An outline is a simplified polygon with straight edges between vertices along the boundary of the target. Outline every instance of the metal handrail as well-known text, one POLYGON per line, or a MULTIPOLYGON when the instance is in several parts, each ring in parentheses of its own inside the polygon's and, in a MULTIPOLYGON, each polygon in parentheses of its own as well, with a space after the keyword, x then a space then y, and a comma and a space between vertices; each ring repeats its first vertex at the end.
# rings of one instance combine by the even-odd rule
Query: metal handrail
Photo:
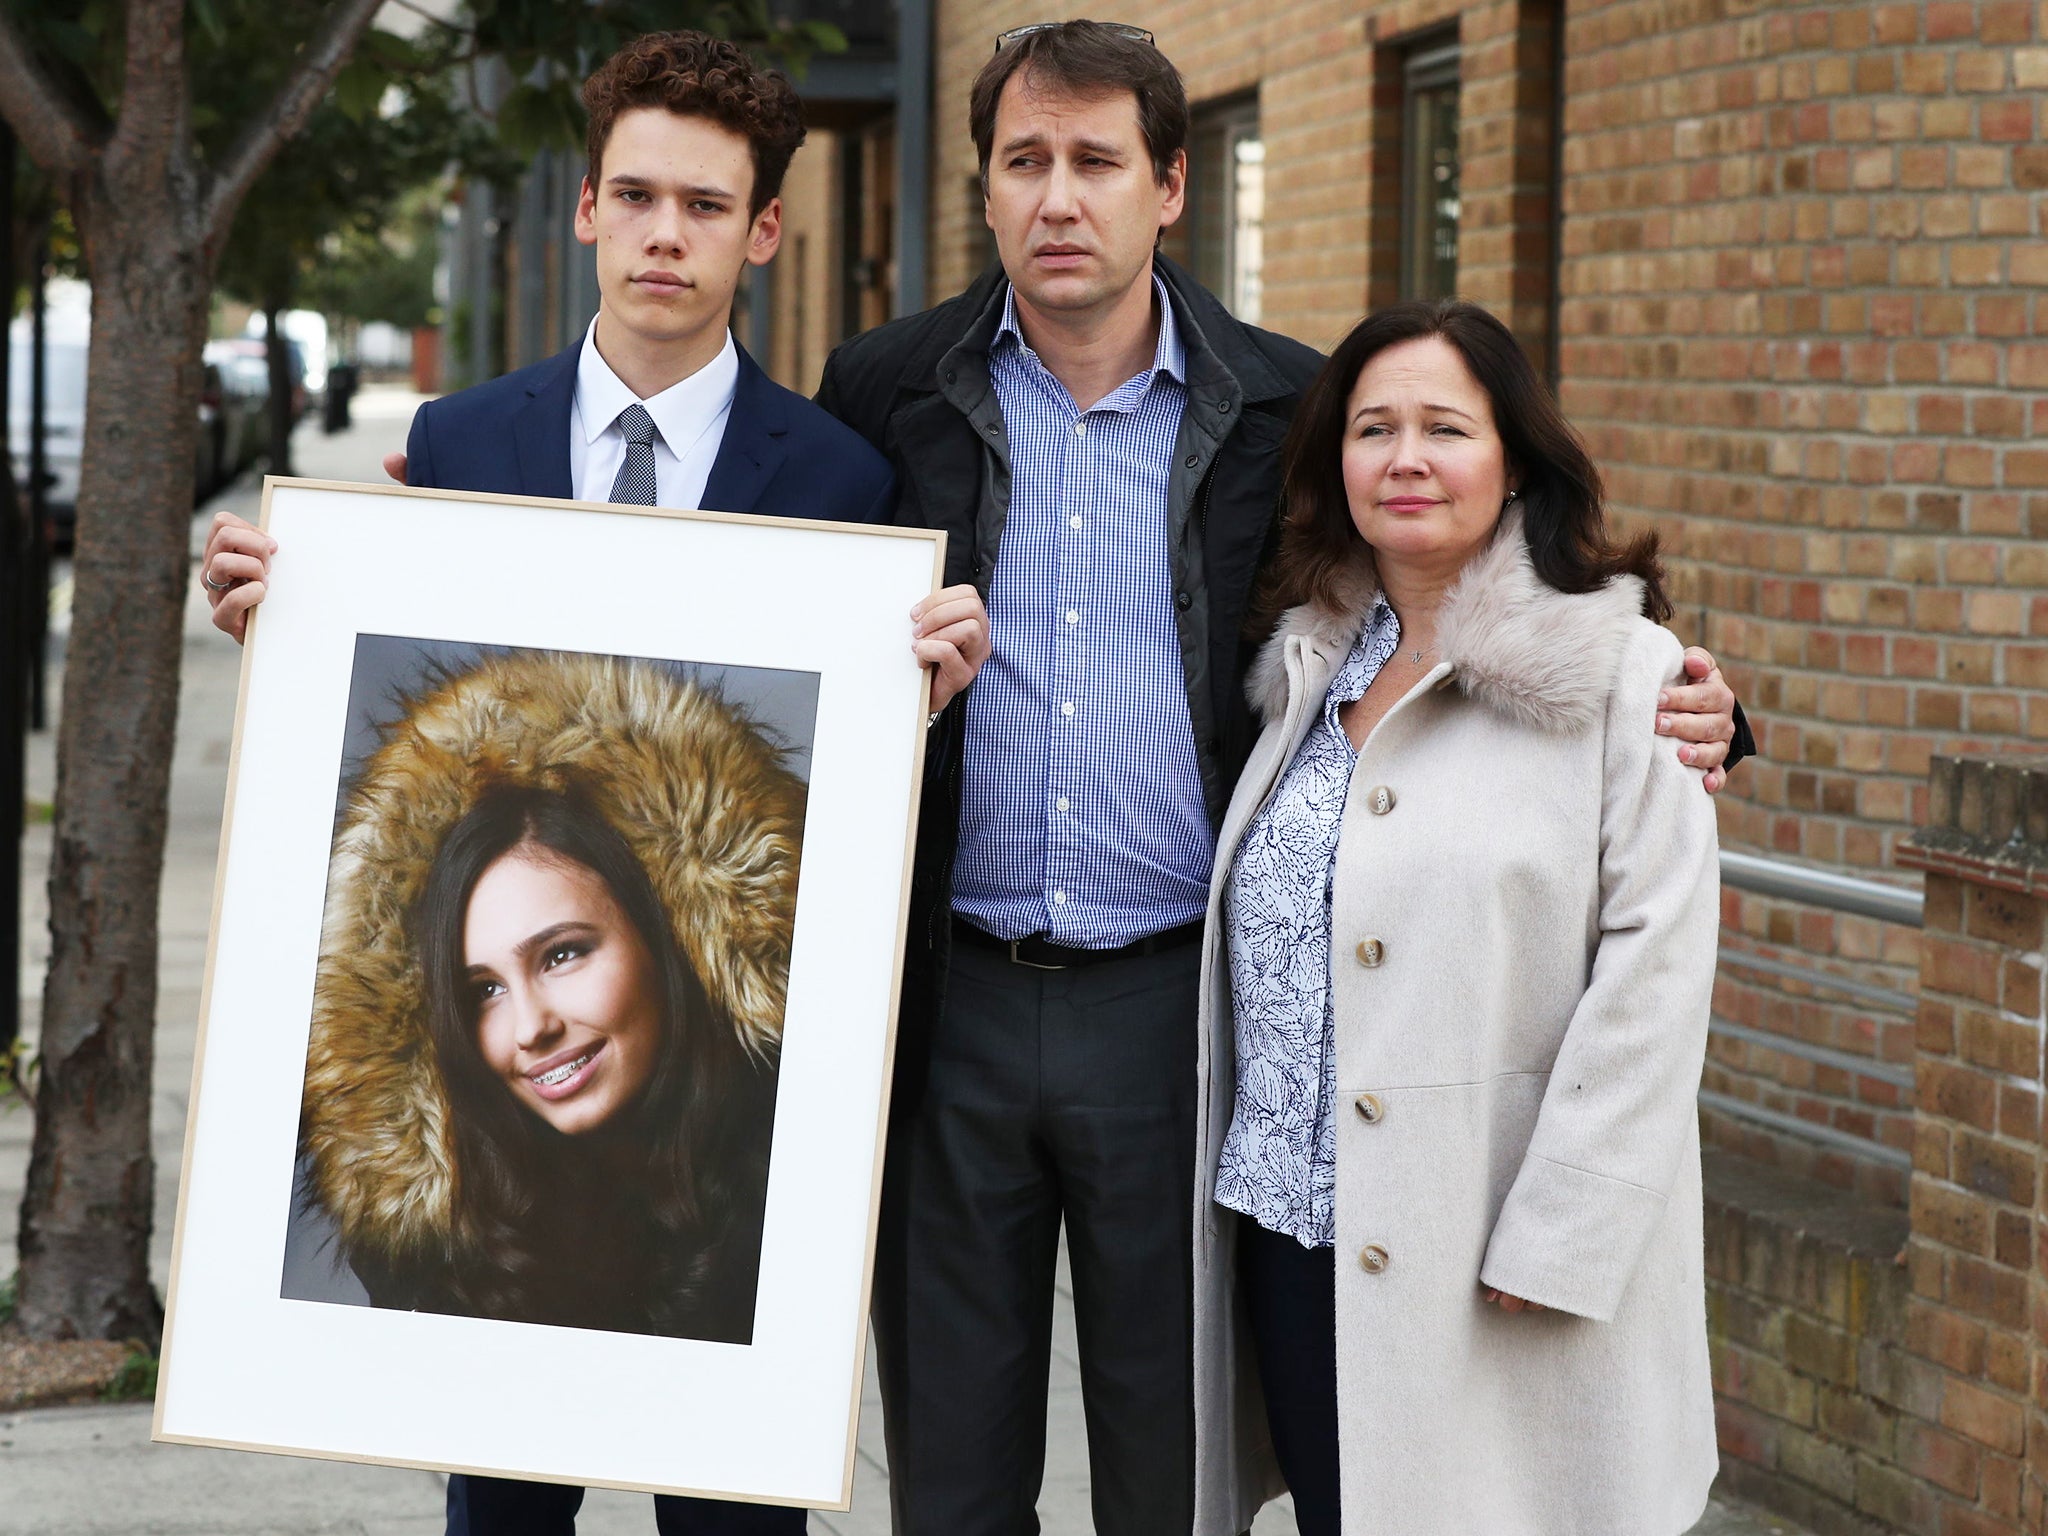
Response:
POLYGON ((1837 1150, 1849 1156, 1907 1171, 1912 1168, 1912 1158, 1909 1152, 1797 1117, 1703 1089, 1697 1097, 1703 1106, 1737 1119, 1746 1120, 1770 1130, 1797 1136, 1837 1150))
MULTIPOLYGON (((1916 927, 1925 926, 1923 891, 1725 849, 1719 854, 1723 886, 1840 912, 1916 927)), ((1911 1168, 1911 1154, 1840 1130, 1703 1088, 1698 1095, 1701 1106, 1772 1131, 1812 1141, 1852 1156, 1902 1169, 1911 1168)), ((1857 1057, 1797 1039, 1748 1028, 1717 1016, 1709 1022, 1713 1034, 1909 1088, 1911 1068, 1857 1057)), ((1912 1012, 1912 995, 1766 956, 1730 953, 1722 957, 1726 963, 1845 994, 1899 1012, 1912 1012)))
POLYGON ((1834 974, 1810 965, 1802 965, 1748 952, 1725 949, 1719 955, 1720 963, 1761 974, 1798 982, 1817 990, 1855 999, 1894 1013, 1911 1014, 1917 1009, 1918 999, 1914 994, 1895 988, 1881 986, 1834 974))
POLYGON ((1719 854, 1722 884, 1757 894, 1792 900, 1850 914, 1918 927, 1924 924, 1924 893, 1918 890, 1725 849, 1719 854))
POLYGON ((1897 1088, 1911 1090, 1915 1081, 1915 1070, 1910 1063, 1894 1063, 1810 1043, 1796 1038, 1739 1024, 1715 1014, 1709 1021, 1712 1035, 1834 1068, 1848 1074, 1887 1083, 1897 1088))

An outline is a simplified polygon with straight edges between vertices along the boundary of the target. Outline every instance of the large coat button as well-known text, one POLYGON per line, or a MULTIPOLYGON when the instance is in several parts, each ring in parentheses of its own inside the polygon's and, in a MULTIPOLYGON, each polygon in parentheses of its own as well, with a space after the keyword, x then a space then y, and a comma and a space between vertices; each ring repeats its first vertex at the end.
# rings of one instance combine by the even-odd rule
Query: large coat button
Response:
POLYGON ((1390 1260, 1387 1250, 1377 1244, 1370 1244, 1363 1248, 1360 1254, 1361 1267, 1369 1274, 1379 1274, 1388 1267, 1390 1260))
POLYGON ((1369 1093, 1362 1093, 1355 1099, 1355 1107, 1358 1114, 1367 1124, 1378 1124, 1383 1117, 1384 1113, 1383 1105, 1376 1095, 1369 1093))
POLYGON ((1356 947, 1355 953, 1360 964, 1368 968, 1376 968, 1382 964, 1386 948, 1378 938, 1369 938, 1360 942, 1356 947))
POLYGON ((1368 806, 1373 815, 1387 815, 1395 805, 1395 796, 1389 787, 1382 785, 1373 788, 1368 794, 1368 806))

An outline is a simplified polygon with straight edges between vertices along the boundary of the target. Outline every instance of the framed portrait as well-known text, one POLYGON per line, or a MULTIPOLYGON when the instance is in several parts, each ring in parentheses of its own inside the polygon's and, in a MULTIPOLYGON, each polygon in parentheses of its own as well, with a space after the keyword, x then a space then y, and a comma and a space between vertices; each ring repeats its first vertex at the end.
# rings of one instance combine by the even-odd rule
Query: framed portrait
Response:
POLYGON ((940 582, 943 534, 276 478, 266 483, 262 521, 278 542, 269 592, 245 647, 154 1428, 158 1440, 827 1508, 847 1508, 929 681, 911 652, 909 608, 940 582))

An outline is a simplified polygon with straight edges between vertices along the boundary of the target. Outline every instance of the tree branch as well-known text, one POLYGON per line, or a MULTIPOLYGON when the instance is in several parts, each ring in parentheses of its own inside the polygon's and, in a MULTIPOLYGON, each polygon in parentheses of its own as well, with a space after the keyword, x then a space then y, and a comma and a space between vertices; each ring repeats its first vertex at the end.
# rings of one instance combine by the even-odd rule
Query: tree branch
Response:
POLYGON ((92 124, 38 66, 16 20, 0 8, 0 111, 32 158, 57 181, 85 171, 95 146, 95 136, 92 124))
POLYGON ((299 67, 265 108, 246 121, 213 177, 202 222, 209 242, 217 247, 225 240, 239 204, 283 144, 300 128, 329 87, 384 0, 335 0, 320 29, 308 45, 299 67))
POLYGON ((150 181, 189 178, 192 154, 184 48, 185 0, 127 0, 124 42, 124 67, 119 116, 106 153, 109 170, 118 180, 136 174, 150 181))

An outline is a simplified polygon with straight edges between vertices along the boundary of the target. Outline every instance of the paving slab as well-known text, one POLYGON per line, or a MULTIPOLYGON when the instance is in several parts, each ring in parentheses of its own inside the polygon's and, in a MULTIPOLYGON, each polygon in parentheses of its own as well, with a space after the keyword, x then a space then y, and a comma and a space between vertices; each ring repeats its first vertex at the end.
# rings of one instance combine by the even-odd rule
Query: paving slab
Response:
MULTIPOLYGON (((437 1536, 441 1529, 445 1479, 438 1473, 150 1443, 147 1404, 0 1414, 0 1532, 7 1536, 348 1536, 437 1536)), ((808 1522, 812 1536, 888 1536, 886 1472, 865 1455, 857 1466, 854 1508, 850 1513, 813 1512, 808 1522)), ((578 1520, 578 1536, 651 1536, 651 1504, 645 1496, 593 1489, 578 1520)), ((1803 1529, 1749 1506, 1718 1497, 1689 1536, 1807 1536, 1803 1529)), ((1046 1536, 1081 1536, 1090 1531, 1084 1476, 1080 1486, 1054 1491, 1039 1504, 1046 1536)), ((1261 1511, 1253 1536, 1294 1536, 1296 1528, 1284 1500, 1261 1511)), ((1056 1413, 1049 1427, 1069 1437, 1068 1452, 1078 1452, 1079 1413, 1056 1413)))

